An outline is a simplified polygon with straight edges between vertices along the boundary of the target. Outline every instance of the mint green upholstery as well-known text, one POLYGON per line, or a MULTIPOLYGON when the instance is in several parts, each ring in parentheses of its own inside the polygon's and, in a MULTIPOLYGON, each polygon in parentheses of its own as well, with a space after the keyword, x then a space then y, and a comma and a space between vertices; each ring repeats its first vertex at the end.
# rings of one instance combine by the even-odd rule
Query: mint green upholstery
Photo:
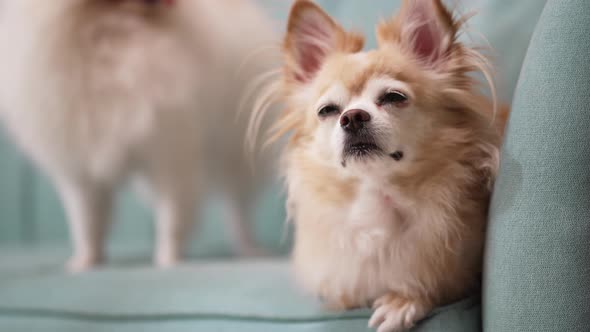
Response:
POLYGON ((585 0, 549 0, 541 17, 525 61, 516 93, 502 158, 501 171, 497 183, 491 210, 484 283, 484 329, 490 331, 590 331, 590 58, 590 2, 585 0))
MULTIPOLYGON (((75 276, 65 274, 58 264, 64 257, 64 252, 46 251, 18 252, 0 254, 0 331, 77 331, 89 329, 93 331, 165 331, 170 332, 193 331, 325 331, 368 331, 369 310, 360 310, 343 313, 325 312, 316 299, 304 297, 295 288, 286 262, 278 261, 227 262, 207 261, 191 264, 167 271, 159 271, 135 262, 119 261, 112 266, 92 273, 75 276)), ((476 331, 480 323, 478 301, 470 299, 438 310, 415 331, 427 332, 465 332, 476 331)))
MULTIPOLYGON (((303 296, 295 289, 285 260, 236 262, 227 259, 231 253, 220 214, 221 204, 213 197, 201 218, 204 222, 195 234, 191 252, 201 259, 174 270, 159 271, 149 267, 153 233, 150 212, 132 195, 123 193, 109 245, 113 262, 101 270, 78 276, 66 275, 61 267, 68 254, 68 235, 62 209, 52 187, 16 150, 0 131, 0 331, 30 332, 109 331, 117 332, 140 331, 200 332, 221 331, 350 332, 367 331, 368 310, 340 314, 322 311, 317 300, 303 296)), ((578 0, 572 21, 554 0, 547 9, 528 58, 521 80, 493 210, 485 281, 484 324, 488 331, 581 331, 587 319, 588 259, 583 240, 588 238, 582 223, 581 198, 572 194, 582 190, 588 179, 576 165, 589 159, 582 154, 588 121, 582 119, 582 92, 588 91, 588 67, 581 64, 588 51, 578 55, 578 66, 567 66, 577 42, 584 40, 580 15, 588 12, 588 4, 578 0), (553 96, 551 88, 561 88, 563 80, 571 83, 571 90, 557 89, 561 93, 553 96), (552 54, 570 53, 561 57, 544 56, 545 48, 552 54), (546 198, 554 197, 560 204, 556 205, 546 198), (564 187, 572 192, 568 199, 564 187), (571 37, 561 40, 561 33, 571 37)), ((479 10, 480 14, 470 24, 471 29, 486 36, 493 48, 499 67, 499 90, 503 101, 510 102, 528 42, 544 4, 545 0, 469 0, 462 7, 479 10)), ((482 324, 479 298, 471 298, 437 310, 415 328, 413 332, 481 332, 482 324)), ((399 0, 351 1, 318 0, 325 8, 347 27, 356 28, 372 36, 375 20, 389 16, 399 4, 399 0)), ((285 253, 289 246, 283 241, 284 201, 276 186, 261 195, 256 212, 257 237, 260 243, 278 253, 285 253)), ((273 10, 279 26, 283 27, 288 1, 260 0, 273 10)), ((368 46, 374 46, 374 37, 369 37, 368 46)))

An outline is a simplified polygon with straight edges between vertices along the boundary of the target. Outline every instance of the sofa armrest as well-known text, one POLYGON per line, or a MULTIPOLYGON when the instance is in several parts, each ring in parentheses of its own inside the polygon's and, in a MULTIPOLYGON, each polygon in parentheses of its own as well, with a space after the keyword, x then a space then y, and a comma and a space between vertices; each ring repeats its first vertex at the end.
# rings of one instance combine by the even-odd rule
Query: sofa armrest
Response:
POLYGON ((492 201, 484 270, 483 325, 485 331, 585 331, 590 327, 590 55, 590 0, 549 0, 539 21, 525 60, 517 89, 503 149, 500 172, 492 201))

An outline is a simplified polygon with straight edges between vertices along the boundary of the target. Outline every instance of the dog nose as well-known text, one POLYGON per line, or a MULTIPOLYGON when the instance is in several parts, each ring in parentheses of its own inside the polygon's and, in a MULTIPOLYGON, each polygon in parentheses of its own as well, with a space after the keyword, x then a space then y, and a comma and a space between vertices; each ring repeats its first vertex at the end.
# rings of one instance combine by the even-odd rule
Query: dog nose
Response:
POLYGON ((343 113, 340 118, 340 124, 342 128, 346 131, 354 132, 359 130, 363 128, 365 124, 371 120, 371 117, 369 113, 361 109, 352 109, 354 110, 349 110, 343 113))

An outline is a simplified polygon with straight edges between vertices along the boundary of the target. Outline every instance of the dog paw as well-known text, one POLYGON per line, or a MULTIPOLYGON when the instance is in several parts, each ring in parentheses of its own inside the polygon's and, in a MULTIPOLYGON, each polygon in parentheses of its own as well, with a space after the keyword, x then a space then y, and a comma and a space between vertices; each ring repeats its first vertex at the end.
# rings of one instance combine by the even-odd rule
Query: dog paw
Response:
POLYGON ((66 264, 66 271, 70 273, 75 274, 86 272, 90 270, 98 265, 102 263, 102 259, 99 257, 90 256, 86 255, 75 255, 68 260, 66 264))
POLYGON ((378 299, 373 305, 374 312, 369 322, 369 327, 377 329, 377 332, 397 332, 406 331, 413 327, 415 323, 426 315, 429 309, 428 305, 422 302, 404 298, 392 293, 390 293, 378 299))

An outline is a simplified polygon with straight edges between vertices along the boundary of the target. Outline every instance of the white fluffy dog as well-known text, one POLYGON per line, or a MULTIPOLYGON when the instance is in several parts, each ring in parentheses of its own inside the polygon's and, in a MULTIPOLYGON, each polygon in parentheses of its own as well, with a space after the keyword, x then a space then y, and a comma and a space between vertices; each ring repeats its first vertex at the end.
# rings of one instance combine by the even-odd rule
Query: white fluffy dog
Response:
MULTIPOLYGON (((8 0, 0 3, 0 44, 5 47, 0 54, 0 117, 16 141, 53 181, 61 197, 69 220, 74 251, 68 266, 73 272, 87 269, 103 261, 103 242, 110 217, 113 194, 121 182, 132 175, 143 179, 151 190, 157 222, 156 265, 172 266, 181 258, 182 244, 193 216, 195 204, 212 181, 227 192, 235 204, 228 214, 236 220, 245 215, 252 193, 252 180, 243 150, 244 122, 234 121, 246 88, 260 72, 272 65, 257 52, 273 41, 268 19, 248 0, 222 0, 8 0)), ((247 230, 242 223, 236 243, 243 248, 252 249, 247 230)))

